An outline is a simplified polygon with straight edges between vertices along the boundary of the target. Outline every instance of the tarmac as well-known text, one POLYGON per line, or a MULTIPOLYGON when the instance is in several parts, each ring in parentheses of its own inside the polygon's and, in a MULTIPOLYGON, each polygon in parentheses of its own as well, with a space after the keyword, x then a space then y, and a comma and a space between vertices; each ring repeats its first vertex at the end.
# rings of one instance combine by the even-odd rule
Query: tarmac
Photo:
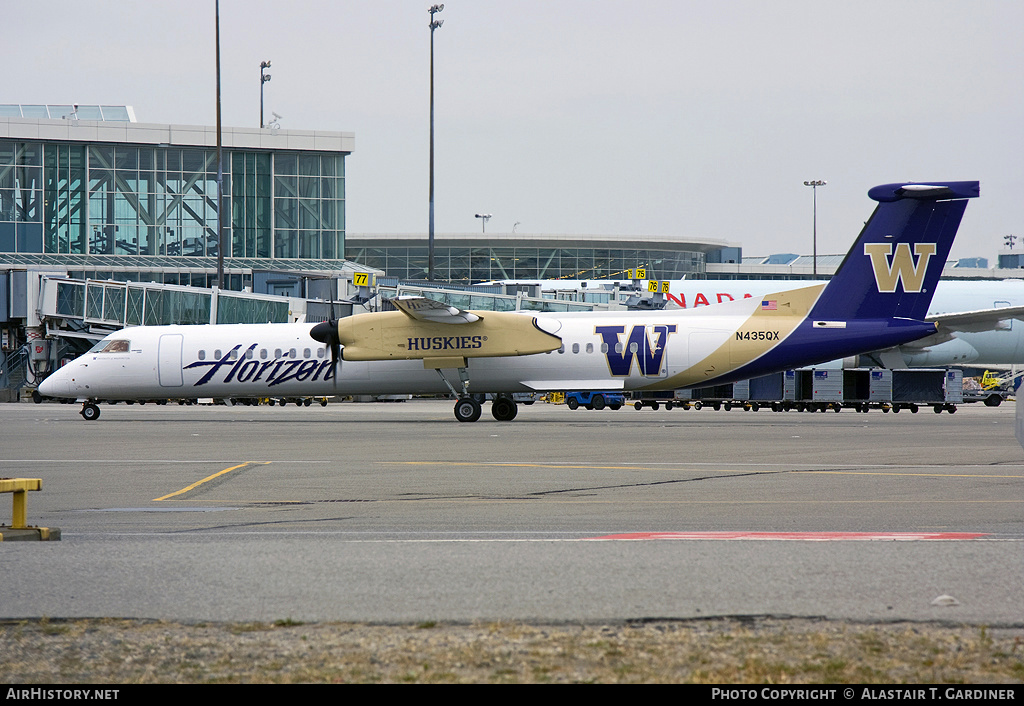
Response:
POLYGON ((0 543, 4 580, 0 618, 114 617, 201 621, 297 619, 383 622, 506 620, 580 622, 744 616, 804 617, 864 621, 928 621, 1021 626, 1024 607, 1024 453, 1014 438, 1014 407, 962 406, 957 414, 884 414, 663 410, 574 410, 542 403, 522 407, 514 421, 455 422, 450 401, 418 401, 298 407, 103 405, 100 420, 85 422, 74 404, 0 404, 0 476, 42 478, 43 489, 29 495, 28 524, 60 529, 62 541, 0 543))

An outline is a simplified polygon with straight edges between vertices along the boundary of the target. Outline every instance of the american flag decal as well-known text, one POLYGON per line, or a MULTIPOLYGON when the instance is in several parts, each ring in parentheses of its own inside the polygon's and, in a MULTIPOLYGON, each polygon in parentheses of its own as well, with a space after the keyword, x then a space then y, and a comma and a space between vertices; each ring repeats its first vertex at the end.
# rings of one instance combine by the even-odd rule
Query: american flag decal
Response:
POLYGON ((761 306, 762 310, 772 311, 777 310, 777 300, 763 300, 761 306))

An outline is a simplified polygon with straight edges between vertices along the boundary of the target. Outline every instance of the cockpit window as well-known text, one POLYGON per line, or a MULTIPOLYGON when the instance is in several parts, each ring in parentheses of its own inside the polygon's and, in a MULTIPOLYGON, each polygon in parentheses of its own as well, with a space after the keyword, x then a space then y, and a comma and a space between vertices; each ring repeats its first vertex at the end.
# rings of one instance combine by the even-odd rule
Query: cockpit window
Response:
POLYGON ((126 339, 114 339, 110 340, 101 340, 92 348, 90 352, 95 353, 116 353, 129 352, 130 346, 130 341, 126 339))

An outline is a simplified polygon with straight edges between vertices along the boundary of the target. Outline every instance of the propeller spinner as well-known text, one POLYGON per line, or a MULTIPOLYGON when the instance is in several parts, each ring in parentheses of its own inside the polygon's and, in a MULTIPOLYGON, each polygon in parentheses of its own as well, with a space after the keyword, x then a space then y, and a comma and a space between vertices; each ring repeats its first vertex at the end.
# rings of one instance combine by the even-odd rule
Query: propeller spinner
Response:
POLYGON ((310 334, 311 338, 321 343, 328 345, 330 349, 332 358, 332 366, 336 368, 340 358, 340 343, 338 335, 338 320, 333 318, 331 320, 317 324, 311 329, 310 334))

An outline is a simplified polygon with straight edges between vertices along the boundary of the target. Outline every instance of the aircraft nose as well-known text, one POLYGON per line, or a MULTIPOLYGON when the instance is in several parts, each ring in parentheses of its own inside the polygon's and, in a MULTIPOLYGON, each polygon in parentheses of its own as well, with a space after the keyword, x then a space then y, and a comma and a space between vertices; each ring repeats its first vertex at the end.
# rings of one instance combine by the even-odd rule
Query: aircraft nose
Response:
POLYGON ((71 382, 69 376, 65 370, 59 370, 52 374, 40 383, 37 389, 40 395, 47 397, 64 397, 73 396, 71 382))

